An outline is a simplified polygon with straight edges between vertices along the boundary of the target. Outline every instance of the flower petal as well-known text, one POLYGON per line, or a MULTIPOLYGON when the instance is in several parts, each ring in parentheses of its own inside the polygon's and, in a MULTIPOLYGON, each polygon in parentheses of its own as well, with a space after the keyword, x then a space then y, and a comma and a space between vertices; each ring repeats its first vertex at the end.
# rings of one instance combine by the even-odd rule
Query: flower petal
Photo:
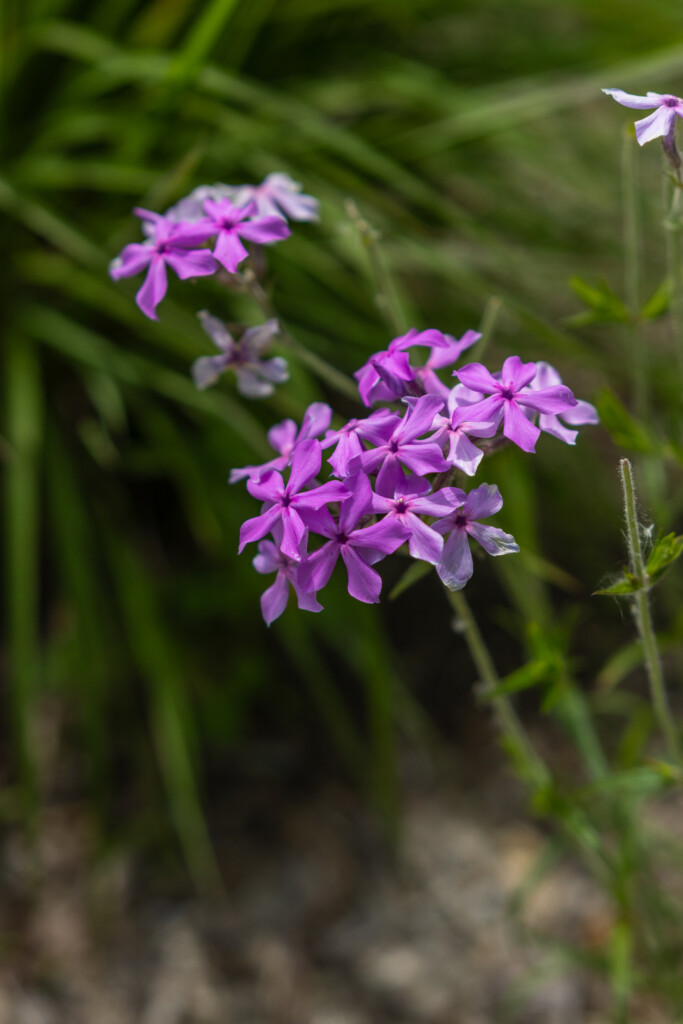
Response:
POLYGON ((491 555, 496 556, 519 552, 519 546, 513 536, 497 528, 477 522, 468 523, 467 530, 468 534, 476 539, 481 546, 491 555))
POLYGON ((228 230, 223 230, 219 233, 213 253, 216 260, 230 273, 234 273, 237 269, 238 265, 248 256, 248 251, 234 231, 228 230))
POLYGON ((638 142, 641 146, 656 138, 668 135, 672 132, 676 114, 675 109, 668 107, 662 106, 647 117, 635 122, 636 137, 638 142))
POLYGON ((291 230, 286 221, 279 216, 265 216, 252 221, 240 223, 237 230, 240 236, 258 244, 269 244, 289 237, 291 230))
POLYGON ((540 434, 540 430, 527 419, 514 401, 508 399, 505 403, 503 435, 527 452, 535 452, 535 444, 540 434))
POLYGON ((168 285, 165 263, 161 256, 155 255, 151 261, 144 281, 136 296, 135 301, 143 313, 151 319, 157 320, 156 306, 161 302, 166 293, 168 285))
POLYGON ((444 545, 441 559, 436 567, 437 573, 446 587, 451 590, 459 590, 464 587, 473 574, 473 563, 468 541, 467 534, 464 529, 456 528, 451 534, 444 545))
POLYGON ((380 575, 368 565, 361 555, 348 545, 344 545, 340 551, 348 572, 348 591, 351 596, 364 603, 375 603, 379 601, 382 583, 380 575))
POLYGON ((273 584, 261 595, 260 604, 263 617, 266 625, 270 626, 284 611, 288 603, 289 591, 289 583, 284 571, 280 571, 277 576, 273 584))
POLYGON ((617 102, 627 107, 635 109, 650 109, 659 105, 663 97, 659 94, 654 93, 650 93, 646 96, 641 96, 627 93, 620 89, 606 88, 602 88, 603 93, 610 95, 617 102))

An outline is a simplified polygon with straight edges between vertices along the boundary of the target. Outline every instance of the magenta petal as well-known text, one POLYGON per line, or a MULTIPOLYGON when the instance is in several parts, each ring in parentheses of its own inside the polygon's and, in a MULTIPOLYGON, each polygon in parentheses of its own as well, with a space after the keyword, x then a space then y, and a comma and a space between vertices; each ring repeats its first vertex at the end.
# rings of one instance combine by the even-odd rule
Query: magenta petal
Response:
POLYGON ((279 548, 272 540, 263 540, 259 542, 257 555, 253 558, 252 563, 254 570, 261 574, 268 574, 276 572, 282 567, 279 548))
POLYGON ((329 502, 342 501, 350 496, 350 490, 340 481, 330 481, 309 491, 300 492, 292 498, 292 504, 303 510, 316 510, 329 502))
POLYGON ((344 545, 340 551, 348 572, 348 591, 351 596, 364 603, 378 603, 382 584, 381 578, 350 545, 344 545))
POLYGON ((451 590, 458 590, 464 587, 473 574, 473 563, 467 535, 464 529, 456 528, 448 538, 444 546, 441 559, 436 568, 439 576, 446 587, 451 590))
POLYGON ((218 264, 209 250, 199 249, 197 250, 177 250, 166 255, 166 261, 172 268, 180 279, 184 280, 188 278, 211 275, 218 270, 218 264))
POLYGON ((570 389, 563 385, 556 385, 546 388, 521 392, 515 396, 515 401, 520 405, 548 414, 560 414, 574 407, 577 402, 570 389))
POLYGON ((214 258, 229 272, 234 273, 237 269, 238 265, 248 256, 248 251, 242 243, 237 234, 230 230, 223 230, 219 233, 213 253, 214 258))
POLYGON ((279 519, 282 511, 279 506, 274 506, 263 513, 244 522, 240 530, 238 554, 242 552, 246 544, 259 540, 266 536, 279 519))
POLYGON ((416 443, 402 446, 397 453, 397 458, 409 469, 418 476, 436 472, 444 472, 450 468, 450 464, 444 459, 442 451, 436 443, 416 443))
POLYGON ((540 430, 529 421, 513 401, 505 401, 504 424, 503 435, 515 443, 523 450, 527 452, 535 452, 535 444, 540 434, 540 430))
POLYGON ((284 571, 280 571, 277 576, 273 584, 261 595, 260 602, 262 614, 266 625, 270 626, 284 611, 288 603, 289 591, 289 583, 284 571))
POLYGON ((382 556, 393 553, 407 540, 410 534, 410 528, 396 516, 389 515, 380 521, 372 525, 355 531, 350 539, 350 543, 353 547, 370 548, 375 552, 382 556))
POLYGON ((301 546, 306 534, 306 528, 299 514, 292 506, 279 509, 283 530, 283 537, 281 545, 282 553, 296 562, 300 561, 302 557, 301 546))
POLYGON ((403 474, 400 463, 395 453, 389 452, 384 459, 376 479, 375 486, 376 492, 383 495, 393 496, 399 483, 403 478, 403 474))
POLYGON ((421 435, 431 430, 436 414, 443 408, 445 403, 440 396, 430 394, 419 397, 410 410, 393 436, 403 444, 413 441, 421 435))
POLYGON ((340 531, 346 534, 351 533, 358 522, 364 514, 370 510, 372 499, 372 490, 368 478, 362 472, 345 480, 344 484, 350 492, 351 496, 342 502, 340 510, 339 523, 340 531))
POLYGON ((523 363, 518 356, 511 356, 504 361, 501 373, 501 381, 499 386, 511 387, 516 392, 533 381, 537 373, 537 365, 535 362, 523 363))
POLYGON ((553 415, 540 414, 538 424, 540 430, 553 436, 567 444, 571 445, 575 445, 578 435, 578 431, 565 426, 557 416, 553 415))
POLYGON ((111 278, 115 280, 138 274, 148 266, 157 251, 151 244, 133 243, 126 246, 115 260, 110 264, 109 273, 111 278))
POLYGON ((452 373, 457 377, 466 387, 476 392, 485 393, 497 393, 500 389, 500 385, 485 366, 479 363, 471 363, 452 373))
POLYGON ((291 461, 291 471, 287 488, 289 494, 293 495, 297 493, 311 480, 319 473, 321 467, 322 453, 320 442, 314 439, 308 439, 298 444, 292 452, 291 461))
POLYGON ((298 582, 303 592, 316 592, 324 587, 330 579, 340 553, 340 544, 335 540, 330 540, 306 559, 301 565, 298 572, 298 582))
POLYGON ((498 512, 502 508, 503 500, 497 485, 482 484, 478 487, 470 491, 466 498, 464 509, 465 514, 468 520, 477 520, 488 517, 498 512))
POLYGON ((417 498, 411 502, 411 511, 421 515, 444 517, 464 504, 466 497, 465 492, 459 488, 453 487, 445 487, 431 495, 417 498))
POLYGON ((474 476, 483 456, 484 452, 479 448, 463 433, 451 434, 447 461, 469 476, 474 476))
POLYGON ((143 313, 151 319, 157 320, 156 307, 162 300, 166 293, 168 285, 166 270, 163 258, 156 254, 149 264, 149 268, 143 284, 137 293, 135 301, 143 313))
POLYGON ((415 515, 407 512, 405 519, 411 530, 409 541, 409 550, 412 557, 423 560, 436 565, 440 560, 444 542, 442 537, 415 515))
POLYGON ((247 490, 254 497, 261 501, 269 501, 277 503, 281 502, 285 491, 285 487, 282 475, 274 469, 266 469, 262 472, 255 476, 251 476, 247 481, 247 490))
POLYGON ((332 409, 327 403, 321 402, 314 402, 309 406, 304 414, 299 439, 302 441, 306 439, 319 437, 325 431, 329 428, 332 415, 332 409))
POLYGON ((297 426, 294 420, 288 419, 277 424, 270 429, 267 434, 269 445, 281 454, 285 453, 289 454, 294 446, 297 433, 297 426))
POLYGON ((285 220, 278 216, 265 216, 249 222, 242 222, 238 227, 238 234, 250 241, 261 244, 269 244, 289 237, 291 231, 285 220))

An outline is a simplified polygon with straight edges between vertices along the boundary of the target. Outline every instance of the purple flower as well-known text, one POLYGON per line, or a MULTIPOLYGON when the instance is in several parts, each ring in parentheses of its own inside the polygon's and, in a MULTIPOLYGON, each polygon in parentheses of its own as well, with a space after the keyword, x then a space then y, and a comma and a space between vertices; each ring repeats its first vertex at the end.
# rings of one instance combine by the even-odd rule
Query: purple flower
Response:
POLYGON ((228 482, 233 483, 246 478, 259 478, 272 469, 283 471, 289 463, 291 455, 296 446, 305 440, 319 436, 329 427, 332 414, 331 407, 325 403, 315 402, 310 405, 304 415, 301 428, 291 419, 284 420, 272 427, 268 432, 267 437, 272 448, 279 453, 278 457, 260 465, 232 469, 228 482))
POLYGON ((333 468, 335 475, 343 479, 350 473, 350 462, 365 450, 361 440, 366 440, 376 445, 386 442, 400 421, 400 417, 387 409, 379 409, 364 419, 351 419, 338 430, 334 431, 328 430, 322 443, 322 448, 325 449, 336 443, 335 451, 328 461, 333 468))
POLYGON ((446 517, 433 524, 433 530, 442 535, 450 534, 443 547, 441 558, 437 565, 437 573, 447 588, 451 590, 458 590, 463 588, 473 574, 473 564, 468 539, 470 535, 490 554, 494 556, 518 552, 519 548, 513 537, 501 530, 478 522, 480 518, 486 518, 500 510, 503 503, 498 489, 495 485, 483 484, 468 493, 458 491, 462 498, 461 507, 454 510, 446 517))
POLYGON ((278 356, 264 361, 261 357, 279 330, 278 320, 272 319, 260 326, 247 329, 237 344, 222 321, 202 310, 198 315, 203 328, 221 351, 221 355, 199 358, 192 364, 192 375, 197 388, 204 389, 210 385, 229 367, 236 373, 238 391, 247 398, 265 398, 273 393, 275 384, 283 383, 289 379, 287 362, 278 356))
POLYGON ((417 345, 438 348, 449 349, 449 339, 438 330, 430 329, 420 332, 415 328, 411 328, 405 335, 393 339, 385 351, 374 354, 363 367, 354 373, 363 403, 368 407, 377 401, 391 401, 410 393, 409 384, 416 379, 415 371, 411 368, 406 350, 417 345))
POLYGON ((447 414, 436 414, 434 421, 435 433, 431 439, 442 445, 448 445, 445 455, 446 461, 470 476, 474 476, 483 456, 484 452, 471 441, 468 435, 476 437, 493 437, 497 428, 494 422, 483 422, 472 418, 468 405, 458 406, 458 395, 462 386, 456 386, 449 392, 447 402, 447 414))
POLYGON ((258 479, 250 478, 246 484, 250 494, 266 504, 260 515, 246 521, 240 531, 239 554, 247 543, 259 540, 272 531, 276 524, 281 524, 283 533, 281 548, 283 554, 298 563, 302 557, 302 549, 307 533, 306 517, 308 512, 317 510, 327 503, 341 500, 349 496, 349 490, 339 481, 332 481, 309 490, 303 490, 320 471, 322 456, 320 443, 312 438, 299 444, 292 454, 289 480, 286 485, 279 471, 271 470, 258 479))
MULTIPOLYGON (((540 429, 571 445, 575 444, 578 431, 568 429, 561 420, 572 426, 599 423, 599 417, 596 409, 591 403, 578 399, 576 406, 564 412, 560 416, 551 414, 539 414, 539 425, 540 429)), ((532 390, 536 388, 545 388, 562 384, 561 378, 556 369, 546 362, 537 362, 537 374, 531 386, 532 390)))
POLYGON ((652 114, 635 122, 636 135, 638 143, 642 145, 659 137, 664 137, 665 145, 672 146, 675 127, 676 116, 683 117, 683 100, 671 94, 660 94, 653 92, 649 92, 644 96, 633 95, 618 89, 601 89, 605 93, 610 95, 620 104, 633 109, 649 109, 656 108, 652 114))
POLYGON ((414 368, 415 377, 421 384, 425 392, 438 394, 445 398, 450 394, 451 389, 440 380, 435 371, 453 365, 458 359, 463 351, 475 344, 481 337, 480 333, 469 329, 458 341, 449 335, 443 335, 448 345, 444 346, 432 346, 432 350, 424 366, 414 368))
POLYGON ((467 407, 470 420, 499 422, 504 419, 503 435, 525 451, 533 452, 541 430, 531 423, 524 410, 555 414, 562 413, 578 404, 569 388, 561 385, 532 390, 528 387, 537 375, 537 365, 532 362, 524 364, 517 355, 505 360, 498 380, 480 363, 469 364, 454 373, 465 386, 473 391, 492 396, 467 407))
POLYGON ((386 517, 378 523, 362 528, 356 526, 364 515, 370 511, 373 496, 368 478, 363 473, 346 480, 351 495, 341 503, 338 523, 325 508, 316 513, 314 531, 329 539, 320 549, 311 554, 301 566, 299 580, 304 591, 318 591, 328 582, 340 555, 347 569, 349 595, 365 603, 376 603, 379 599, 382 581, 380 575, 370 566, 386 555, 394 552, 409 536, 409 528, 395 517, 386 517))
POLYGON ((457 488, 443 488, 431 495, 427 493, 431 487, 427 481, 418 477, 399 479, 393 497, 374 493, 372 500, 372 510, 376 513, 385 514, 384 521, 394 519, 408 531, 409 550, 412 557, 423 560, 435 565, 440 561, 443 545, 443 537, 419 517, 423 515, 443 517, 445 512, 450 512, 461 505, 464 499, 464 493, 457 488))
POLYGON ((258 545, 258 553, 254 558, 252 563, 256 571, 263 574, 277 573, 275 581, 262 595, 260 601, 263 618, 268 626, 282 614, 288 602, 290 582, 295 592, 299 609, 315 612, 321 611, 322 607, 316 599, 315 594, 302 592, 299 580, 300 565, 283 554, 279 546, 282 540, 282 530, 276 526, 274 531, 275 541, 261 540, 258 545))
POLYGON ((428 473, 445 471, 451 467, 444 459, 440 445, 430 439, 416 440, 432 428, 435 415, 444 405, 443 399, 435 395, 424 395, 417 399, 407 411, 404 417, 394 429, 390 437, 376 448, 362 453, 358 458, 364 472, 369 473, 380 467, 375 488, 383 494, 393 494, 403 475, 401 464, 418 476, 428 473))
POLYGON ((285 173, 277 172, 268 175, 261 184, 256 186, 248 185, 237 186, 231 189, 233 201, 240 206, 252 201, 256 204, 258 214, 262 216, 273 216, 296 221, 317 221, 319 217, 319 204, 316 198, 301 193, 302 186, 285 173))
POLYGON ((204 210, 217 238, 213 254, 215 258, 229 273, 234 273, 239 265, 249 254, 242 242, 242 238, 261 244, 268 244, 288 237, 291 232, 285 221, 276 216, 262 217, 255 217, 256 203, 249 203, 242 208, 235 206, 228 198, 217 201, 209 200, 204 201, 204 210))
POLYGON ((194 225, 172 222, 160 215, 137 207, 133 212, 145 221, 150 232, 147 242, 128 244, 110 265, 109 273, 113 280, 136 275, 148 267, 146 277, 136 296, 136 303, 144 314, 154 320, 158 319, 155 308, 165 296, 168 286, 166 265, 170 266, 180 279, 209 275, 218 269, 215 259, 207 249, 198 248, 213 232, 207 229, 204 223, 194 225))
POLYGON ((220 183, 212 185, 203 185, 199 186, 186 196, 181 199, 164 213, 165 218, 172 221, 182 221, 192 223, 205 220, 204 203, 207 199, 217 202, 232 197, 234 187, 220 183))

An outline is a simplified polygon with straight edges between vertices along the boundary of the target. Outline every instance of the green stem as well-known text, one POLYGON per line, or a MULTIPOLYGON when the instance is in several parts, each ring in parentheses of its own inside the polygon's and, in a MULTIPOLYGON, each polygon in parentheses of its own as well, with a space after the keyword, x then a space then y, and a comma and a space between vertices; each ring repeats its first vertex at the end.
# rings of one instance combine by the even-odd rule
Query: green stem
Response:
POLYGON ((633 402, 636 415, 643 420, 648 419, 649 397, 648 370, 648 349, 643 337, 640 315, 640 219, 635 138, 630 131, 625 134, 622 152, 623 230, 625 273, 625 295, 630 314, 629 332, 630 336, 633 402))
POLYGON ((668 208, 664 223, 666 231, 666 250, 667 268, 671 289, 671 310, 678 355, 680 365, 683 370, 683 258, 681 249, 683 222, 681 207, 683 197, 682 184, 678 173, 678 181, 673 181, 673 191, 669 202, 668 193, 671 180, 670 168, 667 162, 664 180, 664 201, 668 208))
POLYGON ((631 571, 639 586, 633 595, 633 606, 635 619, 643 650, 644 660, 651 691, 652 701, 657 719, 666 740, 670 758, 683 769, 683 757, 677 728, 668 701, 656 637, 653 626, 649 597, 649 580, 645 566, 640 538, 636 507, 636 496, 632 468, 628 458, 620 459, 620 471, 623 493, 630 566, 631 571))
POLYGON ((362 216, 353 200, 347 199, 345 205, 347 213, 357 232, 368 257, 371 275, 375 290, 375 303, 392 329, 400 336, 408 330, 408 323, 392 278, 385 264, 378 242, 380 235, 362 216))
POLYGON ((491 657, 464 594, 460 591, 447 591, 448 599, 457 616, 455 629, 462 632, 481 681, 483 694, 490 702, 505 742, 524 780, 536 791, 548 785, 550 781, 549 772, 533 748, 521 722, 508 696, 500 691, 500 680, 491 657))
POLYGON ((359 402, 358 389, 352 380, 297 340, 284 325, 267 294, 251 269, 247 268, 242 275, 246 288, 256 303, 267 317, 277 319, 280 326, 280 338, 287 347, 325 383, 356 403, 359 402))

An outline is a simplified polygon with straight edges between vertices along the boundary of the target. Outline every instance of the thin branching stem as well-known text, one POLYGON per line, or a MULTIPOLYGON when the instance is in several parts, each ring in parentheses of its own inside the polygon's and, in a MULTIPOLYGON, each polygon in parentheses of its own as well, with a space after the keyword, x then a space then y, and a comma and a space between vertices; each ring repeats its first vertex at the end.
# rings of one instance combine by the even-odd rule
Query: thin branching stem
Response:
POLYGON ((633 595, 633 606, 636 623, 642 646, 645 665, 650 686, 653 705, 658 722, 666 741, 669 755, 678 767, 683 767, 683 757, 677 727, 670 708, 666 691, 660 656, 652 619, 649 597, 649 580, 644 561, 637 515, 636 495, 631 462, 625 458, 620 460, 620 473, 623 492, 630 570, 639 586, 633 595))
POLYGON ((550 774, 533 747, 508 695, 501 691, 501 682, 492 659, 480 632, 474 616, 462 591, 447 591, 448 599, 457 616, 455 627, 463 635, 480 678, 483 696, 490 702, 505 742, 522 776, 535 792, 550 783, 550 774))

